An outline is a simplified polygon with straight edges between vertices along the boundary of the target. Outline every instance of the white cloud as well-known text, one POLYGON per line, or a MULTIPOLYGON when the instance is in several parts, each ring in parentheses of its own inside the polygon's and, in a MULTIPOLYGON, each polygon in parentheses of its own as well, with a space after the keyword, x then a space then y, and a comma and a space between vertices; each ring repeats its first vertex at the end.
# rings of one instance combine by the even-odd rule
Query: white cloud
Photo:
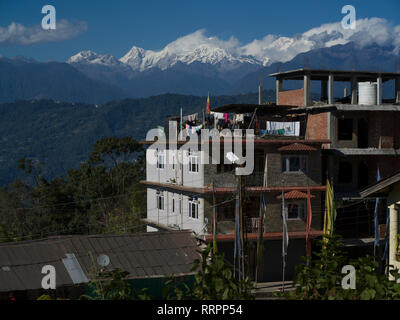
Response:
POLYGON ((234 36, 227 40, 222 40, 217 37, 206 37, 204 29, 200 29, 195 32, 179 38, 176 40, 168 44, 164 49, 172 53, 177 53, 179 54, 192 52, 194 48, 204 45, 213 48, 220 48, 225 50, 230 53, 236 53, 236 51, 239 46, 239 42, 234 36))
POLYGON ((239 48, 243 54, 252 55, 261 60, 267 57, 274 61, 288 61, 295 57, 297 54, 318 48, 329 47, 340 44, 345 44, 352 41, 363 47, 375 43, 382 46, 393 46, 395 53, 398 53, 400 48, 400 26, 392 26, 386 19, 378 18, 367 18, 357 20, 356 25, 356 29, 346 29, 342 28, 341 22, 324 24, 318 27, 311 29, 304 33, 293 37, 287 37, 272 35, 267 35, 260 40, 255 40, 239 48))
POLYGON ((86 31, 88 27, 86 22, 70 22, 64 19, 61 19, 57 21, 56 30, 44 30, 40 25, 26 26, 13 22, 7 27, 0 27, 0 45, 16 44, 19 45, 28 45, 45 42, 50 42, 61 41, 73 38, 86 31))

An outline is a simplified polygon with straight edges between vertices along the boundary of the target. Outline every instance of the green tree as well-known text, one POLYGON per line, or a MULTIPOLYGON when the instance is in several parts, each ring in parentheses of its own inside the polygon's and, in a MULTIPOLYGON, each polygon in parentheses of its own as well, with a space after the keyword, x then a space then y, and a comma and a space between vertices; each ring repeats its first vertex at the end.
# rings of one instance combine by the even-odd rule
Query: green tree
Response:
POLYGON ((122 138, 105 138, 96 142, 87 162, 81 163, 80 168, 69 170, 65 178, 59 177, 48 181, 41 176, 41 164, 29 159, 21 159, 18 164, 19 169, 23 171, 24 179, 17 179, 6 187, 0 188, 0 241, 16 241, 25 239, 40 238, 50 235, 67 234, 120 233, 145 231, 139 219, 145 215, 145 189, 138 182, 144 178, 145 171, 142 146, 135 140, 129 137, 122 138))
MULTIPOLYGON (((373 256, 367 255, 354 260, 347 257, 344 253, 341 237, 333 236, 320 241, 321 250, 310 260, 305 259, 307 263, 296 266, 295 277, 293 283, 295 288, 291 291, 277 295, 286 297, 287 299, 328 300, 365 300, 400 299, 400 285, 395 281, 390 281, 386 275, 379 272, 378 263, 373 256), (344 265, 350 265, 354 267, 356 271, 355 275, 356 277, 355 289, 346 289, 342 287, 342 280, 345 275, 341 272, 344 265)), ((390 272, 398 280, 400 276, 396 268, 390 272)))
POLYGON ((225 261, 223 253, 218 252, 214 253, 210 244, 201 252, 201 259, 194 260, 194 265, 191 271, 197 271, 194 277, 194 282, 192 288, 185 284, 178 283, 172 278, 168 279, 165 284, 167 288, 164 293, 167 298, 178 299, 214 300, 226 300, 255 299, 251 292, 253 285, 250 279, 238 280, 235 278, 230 265, 225 261))

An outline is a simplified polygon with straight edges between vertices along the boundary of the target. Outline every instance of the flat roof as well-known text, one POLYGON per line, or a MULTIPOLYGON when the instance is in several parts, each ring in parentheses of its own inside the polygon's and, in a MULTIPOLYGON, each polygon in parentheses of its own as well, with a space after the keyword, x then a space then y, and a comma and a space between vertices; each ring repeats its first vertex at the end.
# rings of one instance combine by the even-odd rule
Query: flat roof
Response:
POLYGON ((334 81, 351 81, 352 77, 357 77, 359 81, 376 81, 376 79, 380 74, 383 82, 397 78, 400 78, 400 73, 392 72, 365 71, 351 70, 345 70, 323 69, 312 69, 302 68, 293 70, 280 72, 269 74, 270 77, 275 77, 282 80, 303 80, 304 75, 309 74, 311 80, 327 80, 331 73, 334 77, 334 81))
POLYGON ((382 149, 374 148, 367 148, 363 149, 357 148, 332 148, 330 149, 323 149, 324 154, 325 153, 329 153, 334 154, 338 156, 366 156, 364 155, 371 156, 395 156, 400 155, 400 149, 388 148, 380 148, 382 149))
POLYGON ((322 104, 318 105, 303 107, 293 107, 285 112, 289 114, 317 113, 333 111, 351 112, 358 111, 377 112, 375 111, 383 112, 381 111, 390 112, 396 112, 400 111, 400 105, 387 104, 377 105, 369 105, 347 104, 322 104))
POLYGON ((277 105, 274 103, 269 104, 231 104, 215 107, 210 111, 221 113, 236 113, 240 114, 249 113, 253 113, 257 108, 257 113, 261 114, 280 113, 284 113, 288 109, 293 108, 293 106, 277 105))

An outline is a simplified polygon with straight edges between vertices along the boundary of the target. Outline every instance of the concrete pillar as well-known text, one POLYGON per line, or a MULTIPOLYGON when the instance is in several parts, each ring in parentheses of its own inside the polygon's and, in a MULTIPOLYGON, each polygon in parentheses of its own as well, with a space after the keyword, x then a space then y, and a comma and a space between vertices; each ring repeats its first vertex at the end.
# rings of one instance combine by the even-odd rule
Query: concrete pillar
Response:
POLYGON ((276 104, 279 105, 279 92, 283 91, 282 90, 282 80, 280 79, 276 79, 276 104))
MULTIPOLYGON (((396 209, 396 206, 397 205, 393 204, 389 206, 390 214, 389 235, 389 265, 393 265, 395 269, 396 268, 399 268, 400 264, 396 259, 397 233, 398 235, 398 213, 396 209)), ((390 280, 394 280, 394 279, 390 274, 389 278, 390 280)))
POLYGON ((357 104, 357 79, 354 75, 351 80, 351 104, 357 104))
POLYGON ((327 80, 321 80, 321 101, 323 101, 327 100, 328 96, 327 87, 327 80))
POLYGON ((380 76, 378 76, 377 81, 377 105, 381 105, 382 103, 382 77, 380 76))
POLYGON ((304 77, 304 87, 303 85, 304 91, 304 100, 303 105, 305 106, 309 106, 310 104, 310 78, 309 74, 305 74, 304 77))
POLYGON ((400 103, 400 77, 396 77, 398 78, 395 78, 395 101, 396 103, 400 103))
POLYGON ((333 92, 334 88, 334 77, 331 73, 328 78, 328 104, 333 104, 334 102, 333 92))

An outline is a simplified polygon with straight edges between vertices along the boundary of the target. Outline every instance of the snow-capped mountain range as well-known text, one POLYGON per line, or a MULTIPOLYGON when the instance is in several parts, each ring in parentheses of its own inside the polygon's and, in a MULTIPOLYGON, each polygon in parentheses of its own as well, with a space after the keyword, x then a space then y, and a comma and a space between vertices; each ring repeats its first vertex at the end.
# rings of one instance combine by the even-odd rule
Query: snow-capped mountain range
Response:
POLYGON ((203 29, 179 38, 168 44, 162 49, 158 51, 152 50, 146 50, 134 45, 125 55, 118 59, 109 54, 98 54, 92 51, 82 51, 71 57, 67 62, 71 64, 90 64, 111 67, 119 67, 128 66, 131 70, 141 72, 152 69, 166 70, 175 66, 180 63, 187 66, 197 63, 212 66, 216 66, 219 72, 231 71, 244 65, 263 67, 268 66, 275 62, 288 62, 298 54, 321 48, 326 48, 338 45, 342 45, 353 42, 363 47, 376 43, 381 46, 392 46, 394 54, 398 54, 400 50, 400 26, 392 26, 387 20, 380 18, 367 18, 357 20, 355 29, 344 29, 340 22, 324 24, 300 34, 289 37, 268 34, 261 39, 256 39, 242 46, 237 39, 232 37, 227 40, 223 40, 216 37, 209 37, 203 29))
POLYGON ((261 61, 254 57, 241 55, 237 56, 232 55, 222 48, 212 47, 205 44, 202 44, 190 51, 186 51, 178 52, 170 50, 168 46, 162 50, 158 51, 148 50, 134 46, 122 57, 118 59, 109 54, 98 54, 90 50, 82 51, 68 59, 67 63, 74 64, 94 64, 111 67, 129 66, 134 71, 140 71, 140 72, 154 68, 165 70, 174 66, 179 62, 186 65, 190 65, 196 62, 215 66, 220 65, 226 70, 234 69, 240 65, 247 64, 257 66, 266 66, 270 60, 268 59, 261 61))

